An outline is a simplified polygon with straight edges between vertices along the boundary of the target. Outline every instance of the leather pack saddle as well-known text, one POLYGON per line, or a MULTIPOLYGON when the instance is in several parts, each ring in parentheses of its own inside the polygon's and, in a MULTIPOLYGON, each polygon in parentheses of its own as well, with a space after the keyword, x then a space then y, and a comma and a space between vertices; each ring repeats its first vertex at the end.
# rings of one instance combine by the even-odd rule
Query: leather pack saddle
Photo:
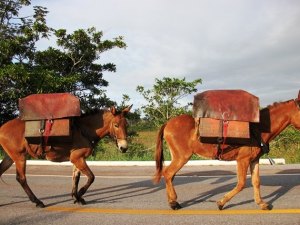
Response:
POLYGON ((259 99, 255 96, 243 90, 210 90, 198 94, 194 96, 193 111, 193 116, 195 119, 198 134, 201 142, 221 145, 230 144, 237 145, 249 143, 251 139, 250 134, 250 123, 259 123, 259 99))
POLYGON ((37 151, 37 155, 41 156, 44 152, 45 147, 50 145, 54 142, 66 142, 71 141, 71 126, 72 118, 81 115, 80 104, 79 99, 75 96, 71 94, 67 93, 53 93, 51 94, 33 94, 19 100, 19 104, 20 118, 25 121, 25 137, 29 144, 39 144, 41 147, 37 151))

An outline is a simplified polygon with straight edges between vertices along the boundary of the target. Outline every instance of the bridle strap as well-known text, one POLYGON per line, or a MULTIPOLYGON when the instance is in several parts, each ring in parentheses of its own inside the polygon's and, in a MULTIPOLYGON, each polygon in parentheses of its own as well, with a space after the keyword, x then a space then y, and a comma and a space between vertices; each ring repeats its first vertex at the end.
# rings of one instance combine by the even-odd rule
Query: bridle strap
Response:
POLYGON ((111 137, 112 138, 115 140, 117 140, 117 137, 114 131, 113 126, 113 122, 110 122, 109 134, 111 137))
POLYGON ((118 138, 114 130, 113 126, 113 122, 110 123, 109 133, 112 138, 117 141, 118 140, 124 140, 127 138, 123 139, 125 138, 118 138))

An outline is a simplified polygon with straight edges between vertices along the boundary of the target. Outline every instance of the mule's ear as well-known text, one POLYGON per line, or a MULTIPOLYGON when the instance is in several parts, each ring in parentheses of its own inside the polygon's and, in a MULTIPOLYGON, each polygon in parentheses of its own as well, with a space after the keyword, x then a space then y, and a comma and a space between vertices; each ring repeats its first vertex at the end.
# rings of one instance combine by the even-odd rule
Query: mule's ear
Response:
POLYGON ((295 101, 299 109, 300 109, 300 89, 299 91, 297 100, 296 98, 295 101))
POLYGON ((116 108, 113 106, 112 107, 111 105, 110 110, 113 115, 116 115, 116 108))
POLYGON ((130 111, 133 105, 129 106, 126 107, 126 108, 122 110, 122 113, 125 115, 130 111))

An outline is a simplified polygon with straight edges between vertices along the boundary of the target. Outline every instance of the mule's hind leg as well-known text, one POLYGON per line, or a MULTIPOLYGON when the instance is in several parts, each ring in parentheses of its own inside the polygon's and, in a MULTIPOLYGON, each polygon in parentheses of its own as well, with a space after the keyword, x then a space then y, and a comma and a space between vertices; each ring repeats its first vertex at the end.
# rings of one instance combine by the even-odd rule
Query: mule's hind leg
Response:
POLYGON ((4 172, 11 167, 12 164, 14 163, 12 159, 7 155, 5 155, 5 156, 1 162, 0 165, 0 178, 4 172))
MULTIPOLYGON (((84 204, 86 204, 84 199, 82 197, 86 192, 90 186, 94 181, 95 177, 93 173, 90 169, 86 163, 85 159, 82 157, 76 160, 71 158, 71 161, 77 169, 85 175, 88 177, 86 184, 82 187, 81 188, 78 192, 76 190, 74 194, 73 192, 75 199, 75 203, 84 204)), ((79 176, 78 174, 76 179, 75 177, 75 182, 77 178, 79 183, 79 176)), ((78 188, 78 183, 77 186, 78 188)))
POLYGON ((260 184, 259 167, 259 160, 255 160, 257 161, 251 162, 250 167, 252 183, 254 191, 254 198, 255 202, 259 205, 261 209, 266 210, 270 210, 271 208, 271 206, 267 203, 262 200, 260 193, 260 184))
POLYGON ((177 195, 172 182, 176 174, 184 165, 188 160, 182 160, 174 158, 171 162, 170 165, 165 168, 163 172, 164 180, 165 178, 166 187, 168 202, 170 206, 173 210, 177 210, 181 208, 182 208, 178 202, 177 201, 177 195))
POLYGON ((21 160, 15 161, 16 169, 16 178, 18 182, 19 182, 26 193, 31 201, 34 203, 36 203, 36 207, 42 208, 45 207, 45 206, 42 201, 39 200, 34 194, 28 185, 27 182, 25 174, 26 162, 25 158, 24 160, 21 160))
POLYGON ((249 166, 249 162, 248 160, 244 161, 238 160, 237 163, 237 176, 238 180, 237 184, 235 188, 229 192, 225 194, 221 200, 217 201, 218 208, 221 210, 223 209, 224 205, 244 188, 246 181, 247 171, 249 166))

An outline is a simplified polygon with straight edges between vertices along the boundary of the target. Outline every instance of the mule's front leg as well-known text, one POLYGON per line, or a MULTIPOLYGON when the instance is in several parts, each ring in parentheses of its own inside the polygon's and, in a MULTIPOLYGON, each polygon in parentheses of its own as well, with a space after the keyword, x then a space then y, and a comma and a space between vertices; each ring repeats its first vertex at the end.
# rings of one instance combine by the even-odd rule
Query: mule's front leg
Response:
POLYGON ((81 170, 83 174, 85 174, 87 176, 87 180, 86 184, 82 187, 81 188, 78 193, 78 198, 80 199, 81 203, 81 204, 85 204, 85 200, 82 197, 86 192, 90 186, 94 181, 95 177, 93 173, 92 172, 89 167, 85 168, 87 169, 81 170))
POLYGON ((236 187, 232 190, 226 194, 225 194, 221 200, 217 201, 218 208, 221 210, 222 210, 225 204, 244 188, 246 180, 247 170, 249 166, 249 160, 242 162, 241 161, 237 161, 237 175, 238 181, 236 187))
POLYGON ((250 165, 251 176, 253 188, 254 190, 254 198, 255 202, 259 205, 262 210, 269 210, 273 207, 272 206, 262 200, 260 192, 260 184, 259 167, 259 160, 252 162, 250 165))
POLYGON ((83 200, 82 198, 78 196, 78 186, 80 178, 80 170, 75 167, 77 166, 73 165, 73 169, 72 182, 72 198, 74 199, 74 203, 84 204, 83 205, 85 204, 84 198, 83 200))
MULTIPOLYGON (((84 204, 86 204, 85 200, 82 197, 86 192, 90 186, 94 181, 95 177, 94 175, 86 163, 85 159, 84 157, 76 158, 76 154, 71 157, 71 161, 74 165, 76 167, 75 174, 75 179, 74 177, 75 182, 73 187, 72 194, 76 198, 75 203, 84 204), (79 171, 85 175, 88 177, 86 184, 77 192, 79 179, 80 174, 79 171), (77 181, 77 185, 76 183, 77 181)), ((73 177, 74 175, 74 170, 73 172, 73 177)))

